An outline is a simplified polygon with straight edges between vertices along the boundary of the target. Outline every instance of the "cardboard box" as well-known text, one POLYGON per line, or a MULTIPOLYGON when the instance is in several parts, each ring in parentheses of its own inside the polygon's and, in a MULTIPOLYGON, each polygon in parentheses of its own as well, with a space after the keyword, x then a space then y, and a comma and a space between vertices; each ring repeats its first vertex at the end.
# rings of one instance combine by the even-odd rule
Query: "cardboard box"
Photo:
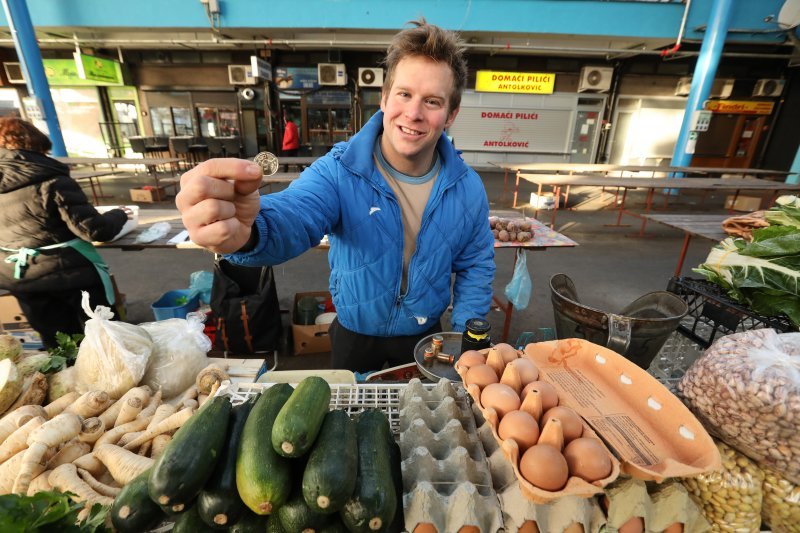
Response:
POLYGON ((322 304, 331 294, 327 291, 296 293, 294 299, 292 314, 292 329, 294 344, 294 354, 297 355, 313 353, 327 352, 331 350, 331 345, 328 331, 330 324, 312 325, 301 325, 297 323, 297 305, 299 300, 304 297, 315 297, 322 304))
POLYGON ((22 311, 15 297, 5 291, 0 297, 0 331, 9 332, 19 330, 30 330, 31 328, 27 318, 22 311))
POLYGON ((757 211, 761 209, 762 198, 758 197, 746 196, 738 195, 734 204, 734 195, 727 195, 725 202, 725 209, 732 209, 736 211, 749 212, 757 211))
POLYGON ((130 189, 131 201, 137 202, 154 203, 166 198, 166 189, 162 187, 153 187, 148 189, 138 188, 130 189))

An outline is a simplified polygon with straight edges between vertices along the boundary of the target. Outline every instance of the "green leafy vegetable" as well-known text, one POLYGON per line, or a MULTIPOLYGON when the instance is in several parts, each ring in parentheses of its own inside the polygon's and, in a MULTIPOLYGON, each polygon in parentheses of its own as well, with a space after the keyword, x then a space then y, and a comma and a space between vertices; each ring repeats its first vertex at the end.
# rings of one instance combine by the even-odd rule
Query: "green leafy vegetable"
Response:
POLYGON ((110 508, 95 504, 91 509, 88 515, 82 522, 78 522, 78 515, 84 507, 84 503, 75 503, 70 499, 69 494, 52 491, 38 492, 32 496, 23 496, 12 494, 0 496, 0 531, 7 533, 96 533, 109 531, 103 524, 110 508))
POLYGON ((57 331, 56 335, 57 347, 48 349, 51 358, 39 368, 39 371, 45 374, 57 372, 69 366, 73 365, 77 356, 79 345, 84 338, 84 334, 75 334, 71 335, 57 331))

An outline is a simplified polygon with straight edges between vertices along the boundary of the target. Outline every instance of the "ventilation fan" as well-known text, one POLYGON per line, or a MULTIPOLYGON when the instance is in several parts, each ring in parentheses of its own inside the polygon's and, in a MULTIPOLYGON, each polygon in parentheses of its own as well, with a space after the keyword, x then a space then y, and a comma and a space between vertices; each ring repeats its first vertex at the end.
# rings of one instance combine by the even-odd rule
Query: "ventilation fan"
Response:
POLYGON ((757 97, 778 97, 782 94, 785 83, 785 81, 781 79, 759 79, 755 85, 752 96, 757 97))
POLYGON ((611 80, 613 73, 613 68, 609 67, 602 67, 588 66, 582 68, 579 84, 578 92, 607 92, 611 86, 611 80))
MULTIPOLYGON (((712 85, 709 95, 710 98, 717 98, 724 99, 729 98, 732 93, 734 83, 734 79, 714 79, 712 85)), ((675 96, 688 96, 691 90, 692 78, 690 77, 683 77, 678 80, 675 92, 675 96)))
POLYGON ((233 85, 255 85, 257 80, 253 77, 250 65, 228 65, 229 83, 233 85))
POLYGON ((358 68, 358 83, 360 87, 381 87, 383 84, 384 76, 384 72, 382 68, 358 68))
POLYGON ((22 84, 26 83, 21 67, 20 63, 16 62, 4 62, 3 65, 9 83, 14 84, 22 84))
POLYGON ((337 86, 343 86, 347 83, 347 78, 344 64, 334 63, 320 63, 318 66, 318 81, 320 85, 337 86))

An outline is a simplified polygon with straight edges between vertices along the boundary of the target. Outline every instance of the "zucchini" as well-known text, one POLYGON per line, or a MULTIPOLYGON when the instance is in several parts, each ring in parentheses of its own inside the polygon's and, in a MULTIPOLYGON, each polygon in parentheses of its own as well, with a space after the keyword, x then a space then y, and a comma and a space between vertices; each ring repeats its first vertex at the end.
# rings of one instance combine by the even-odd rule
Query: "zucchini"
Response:
POLYGON ((299 457, 305 454, 312 446, 322 425, 325 415, 328 411, 331 397, 330 385, 323 379, 316 376, 309 376, 301 381, 289 399, 280 411, 273 426, 271 436, 272 445, 275 452, 285 457, 299 457))
POLYGON ((148 480, 150 468, 123 487, 121 491, 115 498, 110 513, 114 529, 122 533, 136 533, 152 529, 160 522, 166 518, 159 505, 151 500, 148 493, 148 480))
POLYGON ((174 533, 205 533, 214 532, 215 530, 203 522, 199 515, 197 506, 194 505, 186 511, 182 513, 175 519, 172 531, 174 533))
POLYGON ((249 413, 253 406, 255 398, 233 408, 231 414, 229 436, 213 474, 199 495, 197 501, 198 512, 202 520, 208 525, 217 529, 223 529, 236 523, 245 511, 246 507, 241 500, 236 489, 236 462, 242 430, 249 413))
MULTIPOLYGON (((331 522, 321 528, 317 530, 317 533, 349 533, 342 520, 338 514, 333 516, 331 522)), ((400 532, 404 530, 402 527, 396 531, 400 532)))
POLYGON ((310 454, 302 477, 302 492, 306 503, 311 510, 321 513, 333 513, 339 511, 352 495, 355 487, 358 463, 356 427, 344 410, 334 410, 326 414, 321 429, 310 454))
MULTIPOLYGON (((233 525, 228 529, 229 533, 264 533, 266 528, 267 533, 271 532, 269 531, 267 524, 268 517, 260 516, 252 512, 248 509, 245 509, 244 513, 237 523, 233 525)), ((278 530, 273 533, 285 533, 281 530, 278 530)))
POLYGON ((163 506, 170 506, 174 511, 179 512, 187 508, 189 503, 197 496, 211 475, 225 443, 231 404, 227 397, 219 396, 211 399, 188 420, 175 434, 165 450, 159 457, 151 469, 148 483, 149 495, 157 503, 163 506))
POLYGON ((288 532, 295 532, 312 533, 318 530, 327 524, 330 520, 330 515, 323 514, 315 512, 307 506, 299 486, 297 487, 288 501, 278 509, 277 516, 284 530, 288 532))
POLYGON ((276 416, 292 394, 293 388, 287 384, 277 384, 270 387, 259 397, 246 420, 241 436, 236 464, 236 484, 239 495, 246 506, 259 515, 269 514, 283 504, 288 498, 291 491, 292 465, 290 461, 275 453, 270 443, 265 441, 271 433, 276 416))
POLYGON ((286 533, 286 532, 281 524, 276 512, 276 514, 268 515, 266 526, 266 533, 286 533))
POLYGON ((400 532, 404 531, 405 525, 405 519, 403 511, 404 505, 403 500, 402 459, 400 447, 391 434, 391 440, 389 444, 390 452, 390 458, 392 477, 396 493, 397 501, 397 509, 393 522, 387 531, 394 532, 400 532))
POLYGON ((382 411, 371 409, 361 413, 358 418, 357 425, 358 459, 358 471, 355 490, 353 495, 340 512, 343 522, 349 531, 355 533, 369 533, 377 531, 388 531, 397 510, 397 497, 392 473, 390 444, 392 437, 388 420, 382 411))

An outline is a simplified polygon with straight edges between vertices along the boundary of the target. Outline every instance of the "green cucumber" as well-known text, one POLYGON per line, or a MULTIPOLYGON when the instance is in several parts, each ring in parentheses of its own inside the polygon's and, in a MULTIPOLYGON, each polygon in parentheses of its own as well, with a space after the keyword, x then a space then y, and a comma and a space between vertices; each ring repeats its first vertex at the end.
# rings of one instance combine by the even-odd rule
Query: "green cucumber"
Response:
POLYGON ((176 517, 172 531, 174 533, 204 533, 213 532, 216 530, 203 522, 199 515, 196 504, 190 508, 176 517))
POLYGON ((110 513, 113 526, 118 531, 122 533, 136 533, 152 529, 160 522, 166 518, 159 505, 151 500, 148 493, 148 480, 150 468, 123 487, 119 494, 115 498, 110 513))
POLYGON ((153 501, 163 506, 169 506, 176 512, 183 511, 199 493, 212 474, 226 441, 229 415, 232 407, 227 397, 219 396, 210 399, 177 431, 165 450, 152 467, 148 483, 149 494, 153 501))
POLYGON ((392 437, 389 422, 384 413, 374 408, 360 413, 357 424, 358 458, 358 472, 354 494, 340 512, 343 522, 349 531, 355 533, 367 533, 388 531, 397 510, 397 499, 391 464, 391 447, 392 437))
POLYGON ((403 492, 402 469, 402 460, 400 447, 391 434, 391 439, 389 444, 390 452, 390 458, 392 477, 396 493, 397 501, 397 510, 393 521, 388 531, 395 532, 400 532, 404 531, 405 523, 405 519, 403 511, 403 492))
POLYGON ((248 415, 254 404, 255 396, 251 400, 233 408, 229 425, 229 436, 213 474, 199 495, 197 501, 198 512, 201 518, 207 525, 219 529, 227 528, 238 521, 246 509, 238 494, 236 487, 236 463, 242 431, 248 415))
POLYGON ((358 464, 356 426, 344 410, 335 410, 327 413, 309 457, 303 474, 302 489, 304 499, 309 508, 320 513, 333 513, 339 511, 352 495, 355 487, 358 464))
POLYGON ((288 532, 295 532, 312 533, 324 526, 330 521, 330 515, 323 514, 315 512, 307 506, 301 490, 297 487, 288 501, 278 509, 277 516, 284 530, 288 532))
MULTIPOLYGON (((228 529, 228 533, 264 533, 266 528, 267 533, 270 533, 267 524, 268 517, 258 515, 246 509, 239 521, 228 529)), ((284 533, 281 531, 276 531, 273 533, 284 533)))
POLYGON ((287 384, 277 384, 270 387, 259 397, 246 420, 241 436, 236 464, 236 484, 239 495, 248 508, 258 515, 266 515, 281 506, 288 498, 291 491, 292 465, 290 461, 275 453, 268 440, 273 428, 276 416, 292 394, 293 388, 287 384))
POLYGON ((280 411, 272 428, 271 439, 272 445, 275 452, 285 457, 299 457, 305 454, 313 445, 329 407, 331 395, 330 385, 323 379, 316 376, 309 376, 301 381, 289 399, 280 411))
MULTIPOLYGON (((319 529, 318 529, 316 533, 349 533, 342 520, 338 514, 333 516, 331 522, 319 529)), ((402 527, 396 531, 400 532, 404 530, 402 527)))
POLYGON ((266 533, 286 533, 276 513, 267 517, 266 533))

